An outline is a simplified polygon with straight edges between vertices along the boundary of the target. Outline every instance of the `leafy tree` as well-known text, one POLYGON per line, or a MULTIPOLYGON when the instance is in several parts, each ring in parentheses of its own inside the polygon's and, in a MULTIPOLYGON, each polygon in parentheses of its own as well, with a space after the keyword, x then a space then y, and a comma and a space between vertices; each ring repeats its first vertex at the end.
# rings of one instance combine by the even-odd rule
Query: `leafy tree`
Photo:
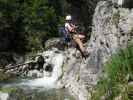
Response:
MULTIPOLYGON (((2 51, 8 51, 23 52, 27 50, 38 50, 43 48, 43 45, 47 38, 58 36, 58 24, 62 21, 59 21, 63 18, 60 15, 61 7, 54 5, 56 4, 54 3, 59 4, 59 2, 52 0, 54 1, 46 0, 0 0, 0 42, 1 40, 0 49, 2 51)), ((59 1, 61 0, 57 0, 59 1)))
POLYGON ((73 0, 0 0, 0 51, 9 52, 9 51, 16 52, 22 52, 22 53, 26 51, 37 50, 42 49, 43 47, 44 42, 49 38, 53 37, 58 36, 58 26, 63 24, 64 20, 64 16, 69 13, 71 13, 75 16, 76 16, 79 21, 84 27, 85 27, 87 34, 90 27, 87 26, 91 25, 92 14, 94 11, 95 6, 98 1, 101 1, 99 0, 77 0, 76 2, 73 0), (80 14, 79 16, 79 12, 81 12, 80 14))
POLYGON ((19 10, 19 6, 17 2, 14 1, 16 0, 0 0, 0 10, 1 8, 0 13, 0 51, 11 51, 22 52, 20 51, 24 50, 24 46, 22 45, 25 45, 24 39, 25 37, 23 34, 22 20, 20 15, 18 14, 20 13, 19 10))

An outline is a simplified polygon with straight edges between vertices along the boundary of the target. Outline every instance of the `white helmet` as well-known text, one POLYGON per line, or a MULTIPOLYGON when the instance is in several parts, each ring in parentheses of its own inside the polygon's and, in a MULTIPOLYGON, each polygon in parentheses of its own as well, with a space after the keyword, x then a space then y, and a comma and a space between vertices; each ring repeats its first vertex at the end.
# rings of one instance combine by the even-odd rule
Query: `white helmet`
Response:
POLYGON ((66 20, 69 20, 67 21, 72 20, 72 16, 71 15, 67 15, 66 18, 66 20))

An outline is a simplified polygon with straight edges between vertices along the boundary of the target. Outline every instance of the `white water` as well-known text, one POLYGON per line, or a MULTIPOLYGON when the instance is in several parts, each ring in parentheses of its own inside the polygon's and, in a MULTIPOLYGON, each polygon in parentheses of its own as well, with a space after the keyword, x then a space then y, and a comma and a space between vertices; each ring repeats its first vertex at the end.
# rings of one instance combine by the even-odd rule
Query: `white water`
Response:
POLYGON ((8 93, 4 93, 0 92, 0 100, 7 100, 9 98, 9 94, 8 93))
POLYGON ((118 5, 122 6, 122 5, 124 1, 125 0, 118 0, 118 5))
POLYGON ((46 51, 45 53, 44 51, 44 55, 43 53, 46 63, 48 63, 52 64, 53 68, 53 69, 52 73, 50 77, 46 76, 42 77, 44 78, 33 79, 35 80, 30 80, 27 82, 21 83, 21 85, 27 85, 33 87, 38 87, 53 88, 58 88, 57 86, 57 82, 59 78, 62 74, 62 67, 64 58, 63 54, 59 53, 57 54, 52 51, 46 51), (47 59, 45 58, 46 56, 47 58, 47 59))

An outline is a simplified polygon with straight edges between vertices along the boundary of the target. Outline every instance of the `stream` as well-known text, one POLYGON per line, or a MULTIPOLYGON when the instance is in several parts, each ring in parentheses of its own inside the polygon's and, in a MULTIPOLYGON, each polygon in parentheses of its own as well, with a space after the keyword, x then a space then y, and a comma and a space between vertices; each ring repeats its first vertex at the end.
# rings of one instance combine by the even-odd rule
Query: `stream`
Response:
POLYGON ((68 93, 67 89, 61 89, 57 87, 56 83, 53 82, 55 82, 52 77, 42 77, 44 78, 32 79, 15 79, 14 81, 2 83, 1 81, 0 86, 0 100, 74 100, 74 98, 68 93))
POLYGON ((1 91, 0 94, 0 100, 74 100, 74 98, 68 93, 66 89, 58 89, 48 88, 40 87, 20 86, 15 86, 15 84, 10 85, 8 84, 3 85, 5 86, 0 86, 1 91))
POLYGON ((47 64, 51 63, 52 71, 50 72, 46 72, 44 69, 43 73, 43 77, 42 78, 30 79, 15 79, 15 80, 11 82, 5 83, 0 82, 0 100, 74 100, 74 98, 68 93, 66 89, 64 89, 60 88, 61 85, 59 80, 62 75, 62 69, 64 57, 63 54, 59 53, 56 53, 52 51, 48 51, 43 54, 45 56, 43 57, 47 56, 47 59, 45 58, 45 62, 44 67, 48 67, 47 66, 47 64), (46 73, 49 73, 50 75, 51 76, 47 76, 46 73), (46 63, 46 66, 45 65, 46 63))

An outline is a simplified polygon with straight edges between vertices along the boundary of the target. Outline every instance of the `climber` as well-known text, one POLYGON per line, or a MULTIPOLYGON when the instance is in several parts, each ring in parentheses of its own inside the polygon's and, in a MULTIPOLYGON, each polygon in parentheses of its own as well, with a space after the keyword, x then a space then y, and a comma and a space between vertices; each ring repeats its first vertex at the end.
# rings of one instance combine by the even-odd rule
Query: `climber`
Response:
POLYGON ((70 45, 71 41, 71 37, 67 30, 66 31, 65 26, 61 26, 60 28, 59 26, 59 34, 62 38, 63 36, 63 43, 66 45, 64 46, 68 48, 70 45))
POLYGON ((85 35, 79 34, 78 33, 76 30, 77 26, 72 23, 72 16, 71 15, 67 15, 66 18, 65 29, 72 37, 72 38, 76 44, 77 44, 80 51, 82 55, 82 57, 87 57, 88 55, 87 51, 85 51, 85 49, 83 45, 82 39, 86 38, 85 37, 85 35))

